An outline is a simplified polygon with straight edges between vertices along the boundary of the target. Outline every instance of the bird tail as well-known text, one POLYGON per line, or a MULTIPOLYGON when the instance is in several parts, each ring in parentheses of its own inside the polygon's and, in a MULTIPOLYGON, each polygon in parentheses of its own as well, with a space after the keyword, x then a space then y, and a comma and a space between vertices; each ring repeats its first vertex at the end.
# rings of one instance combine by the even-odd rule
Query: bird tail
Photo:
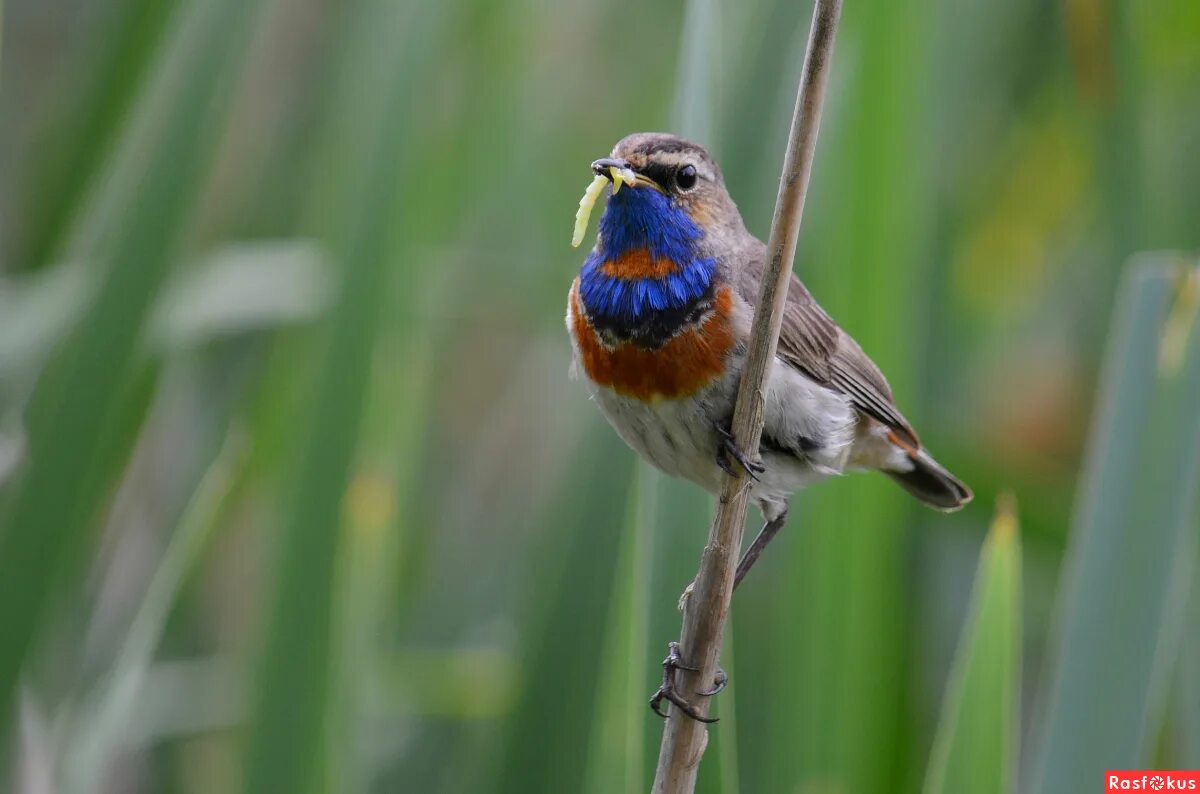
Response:
POLYGON ((916 498, 932 508, 947 512, 956 511, 972 500, 973 494, 969 488, 935 460, 923 449, 917 450, 906 450, 913 467, 907 471, 885 470, 885 473, 916 498))

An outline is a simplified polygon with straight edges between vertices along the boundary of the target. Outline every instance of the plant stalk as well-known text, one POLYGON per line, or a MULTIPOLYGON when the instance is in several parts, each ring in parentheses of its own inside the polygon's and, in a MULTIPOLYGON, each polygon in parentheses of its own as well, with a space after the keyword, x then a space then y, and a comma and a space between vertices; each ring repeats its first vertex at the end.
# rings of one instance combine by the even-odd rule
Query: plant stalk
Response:
MULTIPOLYGON (((770 259, 766 266, 734 412, 732 431, 738 448, 757 454, 764 421, 764 395, 769 363, 775 358, 785 302, 812 165, 836 31, 841 12, 842 0, 816 0, 768 246, 770 259)), ((675 674, 679 693, 693 693, 709 687, 717 671, 732 593, 750 491, 747 473, 738 467, 735 474, 726 475, 716 513, 690 597, 686 602, 681 640, 683 658, 700 672, 680 670, 675 674)), ((664 729, 653 789, 654 794, 690 794, 694 791, 699 765, 707 743, 707 728, 673 708, 664 729)), ((708 713, 708 699, 685 694, 703 715, 708 713)))

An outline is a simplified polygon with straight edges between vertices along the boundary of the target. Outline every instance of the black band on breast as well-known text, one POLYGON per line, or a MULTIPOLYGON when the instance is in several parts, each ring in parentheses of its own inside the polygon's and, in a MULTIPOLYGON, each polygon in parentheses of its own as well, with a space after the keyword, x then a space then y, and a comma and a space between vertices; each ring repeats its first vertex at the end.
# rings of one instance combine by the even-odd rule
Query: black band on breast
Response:
POLYGON ((629 343, 647 349, 658 349, 681 332, 702 325, 713 304, 716 286, 713 282, 701 296, 684 305, 646 313, 644 317, 633 321, 629 317, 609 316, 588 311, 588 320, 597 333, 609 344, 629 343))

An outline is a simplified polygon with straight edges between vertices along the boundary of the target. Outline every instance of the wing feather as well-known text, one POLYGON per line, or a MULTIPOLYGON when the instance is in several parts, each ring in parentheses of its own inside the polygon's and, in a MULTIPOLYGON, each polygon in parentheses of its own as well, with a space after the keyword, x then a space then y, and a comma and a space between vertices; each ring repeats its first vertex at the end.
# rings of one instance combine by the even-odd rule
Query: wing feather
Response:
MULTIPOLYGON (((799 279, 792 274, 781 329, 777 356, 815 381, 845 394, 857 409, 883 423, 898 434, 906 442, 920 449, 919 438, 895 405, 890 387, 880 370, 855 341, 836 324, 816 301, 799 279)), ((753 265, 742 270, 739 280, 739 292, 754 306, 758 301, 765 251, 762 257, 752 257, 753 265)))

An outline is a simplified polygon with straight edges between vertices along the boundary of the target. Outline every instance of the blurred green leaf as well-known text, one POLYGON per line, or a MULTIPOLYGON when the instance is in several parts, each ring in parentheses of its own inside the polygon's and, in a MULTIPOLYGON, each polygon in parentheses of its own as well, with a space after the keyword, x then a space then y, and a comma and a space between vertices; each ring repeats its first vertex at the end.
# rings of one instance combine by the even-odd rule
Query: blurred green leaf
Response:
POLYGON ((153 296, 165 277, 176 243, 202 179, 227 96, 226 89, 252 27, 256 2, 225 1, 193 7, 173 40, 172 59, 181 76, 172 96, 159 107, 158 132, 136 166, 145 173, 121 218, 105 233, 107 275, 76 331, 42 377, 28 413, 29 465, 21 480, 0 539, 0 634, 7 639, 0 649, 0 715, 8 716, 16 679, 44 616, 52 592, 73 590, 76 564, 87 557, 96 510, 115 474, 110 453, 120 417, 127 413, 137 340, 153 296))
POLYGON ((226 336, 313 320, 324 311, 332 297, 331 275, 322 252, 314 242, 302 240, 262 241, 226 246, 212 253, 168 284, 152 315, 150 329, 151 344, 169 351, 191 347, 226 336))
POLYGON ((0 373, 12 378, 22 370, 36 371, 53 348, 65 336, 87 306, 88 297, 94 289, 94 272, 78 265, 67 264, 43 269, 39 272, 10 279, 0 279, 0 373))
MULTIPOLYGON (((53 257, 63 254, 64 232, 85 205, 89 183, 101 169, 123 129, 128 113, 161 51, 169 57, 172 43, 166 33, 183 5, 176 0, 123 0, 102 5, 95 35, 87 40, 87 52, 73 59, 72 68, 78 80, 78 101, 70 107, 67 122, 53 127, 48 134, 39 137, 28 177, 24 180, 29 213, 13 263, 20 269, 34 269, 48 264, 53 257)), ((183 8, 184 17, 195 8, 183 8)))
POLYGON ((247 699, 247 682, 243 664, 237 659, 225 654, 214 656, 156 661, 146 669, 142 686, 122 740, 129 747, 149 747, 176 739, 229 730, 242 723, 247 699))
MULTIPOLYGON (((312 320, 327 307, 331 289, 328 265, 313 241, 285 240, 228 245, 200 258, 195 264, 169 276, 152 307, 146 339, 153 353, 168 354, 235 334, 312 320)), ((9 280, 0 279, 0 374, 19 375, 37 368, 77 321, 95 287, 93 274, 87 265, 67 263, 9 280)))
POLYGON ((1021 557, 1016 513, 1011 502, 1001 501, 981 554, 967 621, 963 629, 945 697, 924 788, 925 794, 1008 794, 1013 791, 1019 720, 1021 633, 1021 557))
POLYGON ((1200 322, 1196 322, 1198 271, 1171 254, 1139 256, 1128 269, 1114 320, 1061 587, 1058 621, 1047 687, 1041 695, 1036 762, 1029 791, 1046 794, 1070 790, 1102 769, 1142 768, 1153 761, 1154 744, 1162 724, 1168 682, 1175 667, 1185 618, 1188 587, 1196 566, 1196 484, 1200 479, 1200 412, 1196 412, 1196 395, 1200 394, 1200 322), (1171 334, 1184 336, 1172 353, 1171 334))
MULTIPOLYGON (((1191 769, 1200 767, 1200 632, 1185 632, 1182 649, 1174 680, 1176 689, 1173 693, 1174 717, 1178 733, 1174 746, 1174 754, 1169 759, 1170 768, 1191 769)), ((1200 583, 1193 579, 1191 597, 1188 609, 1187 625, 1200 625, 1200 583)))
POLYGON ((641 792, 645 790, 645 718, 647 637, 649 628, 650 552, 656 514, 656 476, 647 466, 635 466, 615 572, 614 594, 604 634, 595 713, 593 719, 584 790, 593 794, 613 792, 641 792))
MULTIPOLYGON (((383 32, 403 31, 409 39, 423 28, 416 22, 424 13, 418 3, 392 7, 367 2, 357 8, 359 24, 378 23, 378 28, 350 65, 361 68, 382 57, 387 63, 382 77, 373 71, 350 72, 347 77, 377 88, 379 93, 354 91, 349 114, 374 117, 358 150, 344 151, 342 141, 331 139, 325 154, 329 161, 317 192, 344 196, 344 203, 327 226, 332 258, 339 268, 340 284, 312 397, 306 408, 303 438, 289 490, 265 644, 259 662, 243 784, 246 792, 314 792, 334 789, 342 762, 335 754, 344 747, 330 738, 331 715, 340 710, 333 700, 345 694, 332 678, 336 672, 334 642, 342 634, 335 624, 335 569, 341 549, 342 509, 363 416, 373 350, 385 297, 388 268, 400 261, 403 249, 393 230, 406 196, 406 171, 416 159, 394 148, 410 128, 414 88, 404 68, 408 54, 383 32)), ((331 119, 331 127, 345 125, 345 117, 331 119)))
MULTIPOLYGON (((872 794, 904 781, 909 754, 904 681, 910 656, 909 541, 915 503, 881 476, 854 474, 795 495, 789 523, 761 564, 743 586, 737 598, 762 598, 760 627, 748 632, 748 621, 739 619, 741 679, 771 681, 769 691, 757 697, 742 686, 738 705, 748 713, 767 713, 772 741, 792 749, 779 753, 761 743, 744 743, 740 749, 745 789, 872 794)), ((921 422, 920 363, 927 341, 923 326, 934 302, 929 289, 932 165, 930 148, 923 145, 933 10, 926 4, 845 4, 795 268, 818 300, 888 376, 899 405, 926 439, 932 441, 921 422)))
MULTIPOLYGON (((493 790, 521 794, 578 790, 582 784, 591 736, 590 719, 596 699, 595 686, 602 664, 597 652, 611 602, 617 544, 613 543, 611 528, 622 526, 622 500, 612 498, 628 485, 632 470, 630 457, 618 454, 609 428, 592 427, 582 447, 596 450, 611 462, 603 467, 574 467, 562 491, 560 505, 547 520, 550 527, 571 527, 586 515, 595 532, 550 532, 528 566, 537 585, 526 592, 533 613, 522 628, 526 655, 521 665, 522 684, 516 708, 505 724, 499 773, 493 790)), ((658 720, 639 700, 636 711, 644 718, 658 720)))
POLYGON ((722 35, 721 0, 689 0, 685 5, 673 117, 676 133, 715 148, 715 121, 720 111, 722 49, 725 45, 722 35))
POLYGON ((516 694, 517 672, 515 660, 508 651, 485 648, 473 648, 445 652, 409 649, 386 660, 382 666, 382 687, 375 688, 376 699, 369 705, 368 713, 377 718, 384 718, 399 713, 472 720, 493 718, 505 714, 512 706, 516 694))
POLYGON ((382 639, 408 605, 406 598, 414 583, 403 580, 413 554, 409 546, 412 499, 421 470, 432 351, 425 336, 415 332, 400 351, 389 347, 386 329, 381 334, 379 354, 397 366, 375 368, 363 427, 375 430, 360 438, 359 463, 346 496, 345 527, 348 542, 337 572, 337 614, 341 627, 337 698, 345 706, 335 714, 334 758, 341 763, 331 776, 338 792, 368 791, 380 764, 376 726, 396 713, 445 716, 453 718, 490 717, 508 711, 515 697, 516 669, 509 651, 469 648, 440 653, 407 649, 395 655, 382 639))
POLYGON ((168 617, 182 586, 198 561, 211 534, 219 508, 236 478, 243 450, 237 435, 231 434, 198 485, 166 547, 109 673, 70 721, 68 734, 60 744, 57 764, 62 773, 62 791, 78 794, 102 790, 109 761, 128 741, 128 725, 168 617))

